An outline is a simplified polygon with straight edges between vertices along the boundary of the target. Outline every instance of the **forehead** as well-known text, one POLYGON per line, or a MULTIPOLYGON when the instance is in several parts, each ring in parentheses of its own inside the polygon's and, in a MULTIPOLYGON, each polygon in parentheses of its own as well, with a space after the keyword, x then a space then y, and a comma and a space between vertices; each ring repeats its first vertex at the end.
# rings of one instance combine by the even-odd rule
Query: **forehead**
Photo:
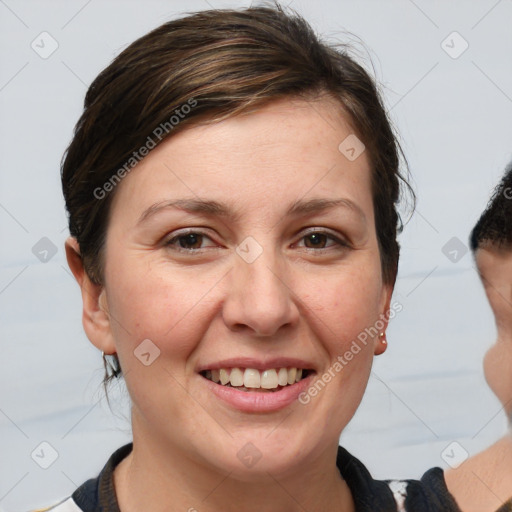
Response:
POLYGON ((118 187, 112 206, 113 210, 126 207, 129 202, 131 212, 140 211, 157 202, 184 196, 228 200, 245 209, 278 206, 277 196, 285 206, 301 197, 330 197, 345 196, 372 212, 370 167, 368 155, 339 103, 330 99, 311 101, 287 99, 273 102, 254 111, 238 115, 219 122, 192 126, 167 139, 156 148, 125 177, 118 187))

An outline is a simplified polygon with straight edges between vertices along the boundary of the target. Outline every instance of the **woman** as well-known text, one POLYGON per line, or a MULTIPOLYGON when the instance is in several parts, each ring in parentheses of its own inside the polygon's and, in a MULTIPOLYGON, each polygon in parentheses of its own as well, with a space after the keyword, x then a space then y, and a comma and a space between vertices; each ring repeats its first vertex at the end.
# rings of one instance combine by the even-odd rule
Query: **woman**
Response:
POLYGON ((338 445, 339 435, 355 413, 366 387, 374 355, 384 353, 398 258, 399 147, 371 77, 346 54, 321 43, 304 20, 273 7, 236 11, 206 11, 165 24, 127 47, 95 80, 87 93, 84 110, 62 165, 62 179, 71 235, 66 244, 67 261, 82 290, 84 330, 92 343, 112 360, 106 380, 124 375, 131 399, 133 442, 114 453, 98 477, 88 481, 52 511, 81 510, 296 511, 458 510, 439 468, 431 469, 421 481, 389 482, 374 481, 361 463, 338 445))

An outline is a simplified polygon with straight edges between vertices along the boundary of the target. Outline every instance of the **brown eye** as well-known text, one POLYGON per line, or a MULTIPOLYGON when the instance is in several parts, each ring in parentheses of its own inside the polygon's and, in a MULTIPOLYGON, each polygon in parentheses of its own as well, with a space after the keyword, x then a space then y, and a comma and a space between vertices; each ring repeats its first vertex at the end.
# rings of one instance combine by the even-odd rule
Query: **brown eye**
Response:
POLYGON ((190 233, 183 236, 177 237, 180 247, 187 249, 197 249, 201 248, 201 244, 203 239, 203 235, 196 233, 190 233))
POLYGON ((324 250, 333 249, 344 249, 350 246, 349 244, 335 236, 327 232, 319 231, 315 231, 303 235, 299 243, 299 247, 308 249, 319 250, 326 249, 324 250))
POLYGON ((165 241, 165 246, 174 250, 192 253, 193 252, 202 252, 203 249, 215 247, 215 245, 210 238, 210 237, 205 234, 200 232, 190 231, 191 232, 186 232, 173 237, 166 242, 165 241))
POLYGON ((326 235, 322 233, 312 233, 310 234, 305 236, 304 239, 306 241, 310 240, 309 241, 311 245, 305 244, 306 247, 311 248, 325 248, 325 246, 326 242, 329 237, 326 235))

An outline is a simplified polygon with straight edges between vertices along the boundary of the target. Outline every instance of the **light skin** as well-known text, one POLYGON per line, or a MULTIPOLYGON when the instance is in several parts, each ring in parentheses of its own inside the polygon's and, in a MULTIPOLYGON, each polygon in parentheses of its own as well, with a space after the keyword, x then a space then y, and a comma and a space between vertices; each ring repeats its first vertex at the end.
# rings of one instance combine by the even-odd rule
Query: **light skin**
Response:
MULTIPOLYGON (((484 359, 484 371, 487 382, 500 401, 508 417, 512 418, 512 248, 505 249, 488 245, 483 248, 478 248, 475 253, 475 260, 487 297, 495 318, 497 333, 496 341, 487 352, 484 359)), ((447 471, 446 480, 449 488, 456 498, 463 512, 493 512, 512 495, 512 436, 506 435, 488 448, 467 460, 458 469, 447 471)))
POLYGON ((82 289, 84 330, 93 344, 107 354, 118 353, 132 403, 133 452, 120 463, 113 474, 121 512, 178 510, 217 511, 296 511, 355 510, 351 495, 335 464, 339 436, 361 402, 374 356, 385 349, 379 338, 372 339, 307 406, 295 400, 291 405, 265 413, 241 411, 214 395, 198 368, 227 358, 248 357, 261 361, 277 357, 301 358, 319 378, 362 332, 388 311, 393 287, 384 283, 375 228, 368 156, 366 152, 351 162, 337 148, 353 131, 338 103, 326 98, 313 102, 285 99, 218 123, 192 127, 168 139, 150 153, 117 187, 107 233, 103 285, 93 285, 84 271, 74 239, 66 241, 68 263, 82 289), (229 209, 227 216, 168 207, 146 211, 156 204, 183 199, 216 201, 229 209), (160 356, 148 367, 133 355, 135 348, 147 338, 160 349, 160 356), (250 235, 264 251, 250 264, 235 250, 250 235), (247 468, 236 455, 249 442, 262 454, 257 464, 247 468), (314 210, 316 199, 342 201, 337 205, 314 210), (187 229, 203 235, 191 242, 182 238, 187 229), (308 202, 309 209, 288 213, 291 205, 308 202))

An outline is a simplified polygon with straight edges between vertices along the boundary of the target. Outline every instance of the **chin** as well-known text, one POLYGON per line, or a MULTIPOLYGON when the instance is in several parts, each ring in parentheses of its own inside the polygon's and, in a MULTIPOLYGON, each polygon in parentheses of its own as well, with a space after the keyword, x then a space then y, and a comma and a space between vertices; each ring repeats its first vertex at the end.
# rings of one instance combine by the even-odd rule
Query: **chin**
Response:
MULTIPOLYGON (((310 444, 313 440, 311 436, 297 435, 294 439, 287 428, 289 434, 285 431, 278 435, 270 430, 253 431, 217 442, 212 442, 208 449, 208 454, 205 458, 205 464, 214 466, 222 474, 229 474, 231 478, 244 482, 268 482, 269 474, 275 477, 284 477, 297 471, 298 467, 302 465, 310 453, 315 451, 314 446, 309 446, 307 440, 310 444), (218 446, 216 450, 211 449, 212 445, 218 446)), ((297 425, 295 432, 299 434, 297 425)))
POLYGON ((282 478, 297 471, 298 466, 302 465, 301 460, 297 453, 280 452, 279 454, 271 451, 261 451, 249 444, 241 450, 240 458, 238 454, 229 461, 225 461, 225 465, 222 469, 230 473, 230 477, 242 482, 249 482, 253 483, 262 482, 268 482, 269 475, 276 478, 282 478))

